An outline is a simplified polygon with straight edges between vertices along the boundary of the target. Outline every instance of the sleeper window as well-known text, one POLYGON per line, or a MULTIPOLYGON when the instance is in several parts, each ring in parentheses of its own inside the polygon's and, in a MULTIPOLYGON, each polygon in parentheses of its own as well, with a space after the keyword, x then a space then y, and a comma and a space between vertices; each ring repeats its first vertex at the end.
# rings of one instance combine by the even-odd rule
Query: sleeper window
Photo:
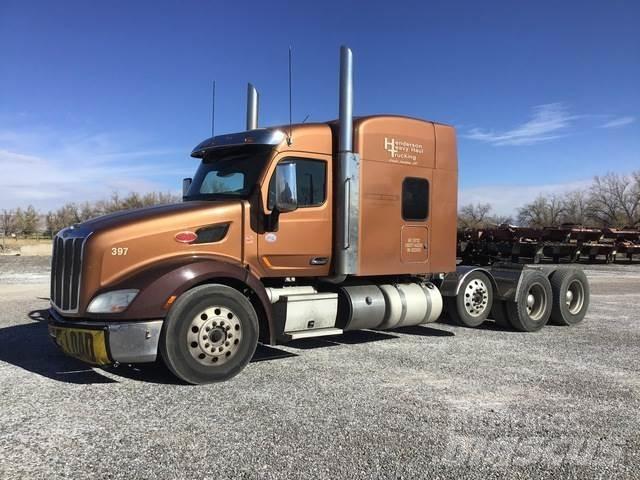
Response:
POLYGON ((402 216, 404 220, 413 221, 423 221, 427 219, 429 206, 429 183, 427 179, 421 178, 408 177, 403 180, 402 195, 402 216))

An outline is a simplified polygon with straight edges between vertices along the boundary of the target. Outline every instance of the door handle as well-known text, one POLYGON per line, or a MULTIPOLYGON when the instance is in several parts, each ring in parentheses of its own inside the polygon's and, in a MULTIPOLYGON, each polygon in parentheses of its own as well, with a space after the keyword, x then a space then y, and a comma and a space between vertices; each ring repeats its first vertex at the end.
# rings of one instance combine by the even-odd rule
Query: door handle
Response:
POLYGON ((324 265, 328 263, 328 257, 313 257, 310 261, 310 265, 324 265))

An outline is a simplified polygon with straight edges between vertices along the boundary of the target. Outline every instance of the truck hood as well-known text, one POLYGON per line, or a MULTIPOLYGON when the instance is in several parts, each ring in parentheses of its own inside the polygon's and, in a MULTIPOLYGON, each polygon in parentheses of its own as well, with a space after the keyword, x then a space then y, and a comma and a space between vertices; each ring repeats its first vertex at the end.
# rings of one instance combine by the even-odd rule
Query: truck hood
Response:
POLYGON ((82 236, 87 236, 84 257, 84 283, 88 293, 108 286, 142 270, 167 260, 205 256, 224 260, 238 264, 242 262, 243 210, 248 207, 243 200, 224 200, 220 201, 198 201, 144 208, 110 214, 87 221, 75 227, 82 236), (180 233, 206 231, 221 228, 219 236, 202 242, 182 243, 178 237, 180 233))
POLYGON ((94 232, 106 230, 116 227, 122 227, 142 221, 159 219, 165 217, 181 216, 184 214, 194 213, 240 202, 239 200, 225 200, 223 201, 196 201, 154 206, 133 209, 115 212, 91 219, 81 223, 78 227, 89 232, 94 232))

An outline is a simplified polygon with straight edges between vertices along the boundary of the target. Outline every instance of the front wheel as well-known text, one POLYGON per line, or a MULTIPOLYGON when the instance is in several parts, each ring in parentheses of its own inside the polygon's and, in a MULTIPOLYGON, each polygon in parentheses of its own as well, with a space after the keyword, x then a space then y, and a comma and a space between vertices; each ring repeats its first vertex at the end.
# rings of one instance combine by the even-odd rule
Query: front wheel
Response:
POLYGON ((258 320, 255 310, 247 298, 235 289, 224 285, 214 284, 196 287, 183 294, 175 303, 165 320, 160 345, 160 353, 164 362, 172 373, 187 383, 198 384, 217 382, 227 380, 239 373, 250 361, 256 349, 258 337, 258 320))

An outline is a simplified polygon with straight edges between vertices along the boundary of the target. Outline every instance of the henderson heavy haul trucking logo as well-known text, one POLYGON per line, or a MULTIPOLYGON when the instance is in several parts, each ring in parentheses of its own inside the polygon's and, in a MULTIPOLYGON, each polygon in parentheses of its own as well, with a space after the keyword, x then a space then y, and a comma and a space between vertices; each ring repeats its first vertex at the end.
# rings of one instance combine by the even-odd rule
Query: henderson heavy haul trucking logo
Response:
POLYGON ((422 144, 409 142, 404 140, 399 140, 395 138, 384 137, 384 148, 390 155, 390 161, 400 163, 417 164, 417 156, 424 153, 424 149, 422 144))

